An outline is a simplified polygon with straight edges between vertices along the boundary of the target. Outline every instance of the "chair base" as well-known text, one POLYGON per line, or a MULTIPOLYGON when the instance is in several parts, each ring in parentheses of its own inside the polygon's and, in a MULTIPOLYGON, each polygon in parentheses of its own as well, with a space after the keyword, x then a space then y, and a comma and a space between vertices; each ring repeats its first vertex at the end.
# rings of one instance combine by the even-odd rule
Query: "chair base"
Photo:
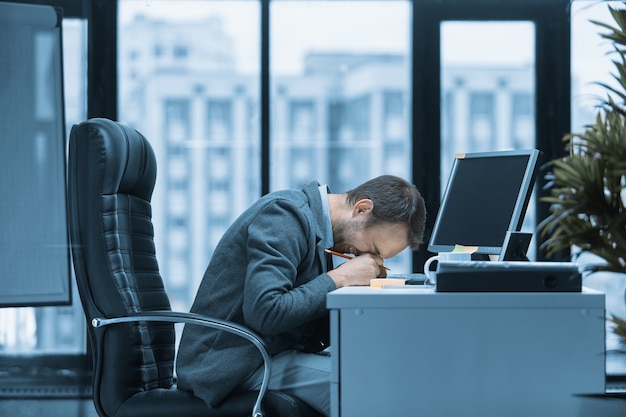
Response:
MULTIPOLYGON (((216 408, 209 408, 202 400, 190 393, 172 388, 174 389, 155 389, 139 393, 130 398, 115 413, 110 415, 100 412, 102 417, 232 417, 250 417, 258 393, 254 391, 237 394, 228 398, 216 408)), ((285 393, 276 391, 268 391, 264 398, 263 405, 264 417, 323 417, 322 415, 301 400, 285 393)))

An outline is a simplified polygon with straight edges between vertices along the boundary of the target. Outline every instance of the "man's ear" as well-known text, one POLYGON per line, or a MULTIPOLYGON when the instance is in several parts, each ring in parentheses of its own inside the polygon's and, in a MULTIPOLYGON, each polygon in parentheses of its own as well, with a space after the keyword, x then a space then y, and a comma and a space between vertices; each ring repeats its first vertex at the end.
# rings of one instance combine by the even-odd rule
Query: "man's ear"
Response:
POLYGON ((369 214, 369 213, 373 208, 373 202, 369 199, 361 199, 354 204, 352 212, 353 217, 356 217, 358 215, 365 214, 369 214))

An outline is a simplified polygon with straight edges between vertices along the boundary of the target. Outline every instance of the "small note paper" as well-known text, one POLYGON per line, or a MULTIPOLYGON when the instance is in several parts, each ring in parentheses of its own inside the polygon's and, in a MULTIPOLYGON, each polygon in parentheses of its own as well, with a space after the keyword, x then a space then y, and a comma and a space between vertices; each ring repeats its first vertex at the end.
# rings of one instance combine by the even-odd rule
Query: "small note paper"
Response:
POLYGON ((471 254, 476 252, 478 248, 477 246, 462 246, 464 245, 455 244, 455 246, 452 252, 453 253, 467 253, 471 254))
POLYGON ((376 278, 370 280, 370 287, 375 288, 382 288, 388 286, 404 286, 406 282, 406 280, 404 279, 388 278, 376 278))

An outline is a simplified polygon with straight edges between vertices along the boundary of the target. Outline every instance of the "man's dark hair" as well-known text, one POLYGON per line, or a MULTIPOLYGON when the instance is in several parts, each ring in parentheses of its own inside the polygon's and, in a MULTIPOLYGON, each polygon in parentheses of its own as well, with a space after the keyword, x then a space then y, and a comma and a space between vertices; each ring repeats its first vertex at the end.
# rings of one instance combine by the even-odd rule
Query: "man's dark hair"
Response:
POLYGON ((370 180, 347 192, 347 202, 352 205, 362 199, 370 199, 373 203, 372 213, 366 227, 382 223, 402 223, 408 225, 409 231, 409 247, 415 252, 423 242, 426 216, 426 210, 424 200, 420 193, 414 185, 401 178, 390 175, 383 175, 370 180))

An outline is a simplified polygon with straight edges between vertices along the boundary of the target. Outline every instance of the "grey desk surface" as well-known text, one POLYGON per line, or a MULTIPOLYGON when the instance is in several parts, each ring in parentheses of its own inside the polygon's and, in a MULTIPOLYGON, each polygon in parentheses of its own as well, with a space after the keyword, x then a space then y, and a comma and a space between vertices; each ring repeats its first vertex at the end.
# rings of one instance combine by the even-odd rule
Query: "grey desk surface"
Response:
POLYGON ((604 308, 605 302, 604 293, 586 288, 580 293, 562 292, 564 293, 550 292, 516 293, 512 292, 500 293, 438 293, 431 287, 410 286, 399 288, 374 288, 367 286, 361 287, 344 287, 329 293, 327 297, 327 305, 328 309, 369 307, 376 308, 447 308, 451 307, 478 308, 604 308))

